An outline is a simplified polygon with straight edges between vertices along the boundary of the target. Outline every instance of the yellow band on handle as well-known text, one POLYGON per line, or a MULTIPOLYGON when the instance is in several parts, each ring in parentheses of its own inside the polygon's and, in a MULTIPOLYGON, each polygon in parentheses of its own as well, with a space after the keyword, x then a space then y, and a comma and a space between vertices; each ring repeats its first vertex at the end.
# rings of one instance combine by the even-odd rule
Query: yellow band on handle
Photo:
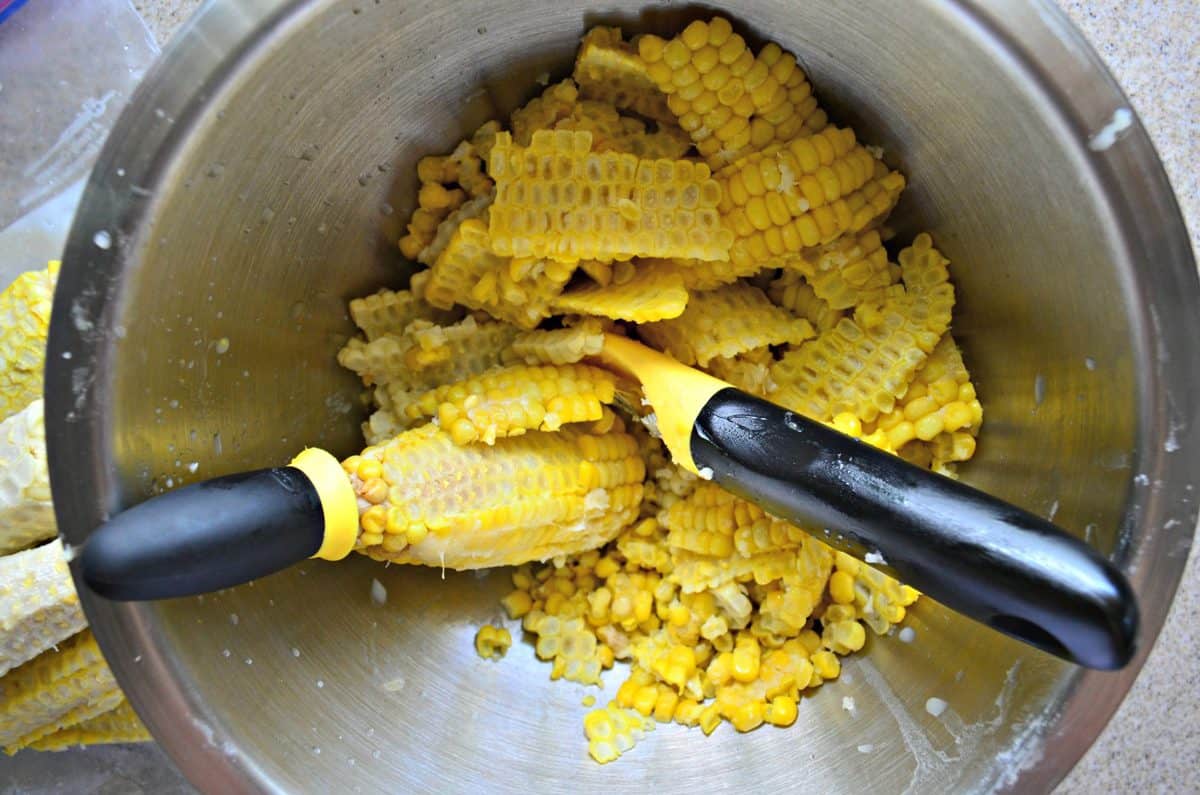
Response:
POLYGON ((356 496, 348 476, 334 456, 320 448, 306 448, 291 461, 289 465, 304 472, 318 493, 324 516, 324 534, 321 546, 312 557, 333 561, 344 559, 353 549, 358 536, 359 520, 356 496))

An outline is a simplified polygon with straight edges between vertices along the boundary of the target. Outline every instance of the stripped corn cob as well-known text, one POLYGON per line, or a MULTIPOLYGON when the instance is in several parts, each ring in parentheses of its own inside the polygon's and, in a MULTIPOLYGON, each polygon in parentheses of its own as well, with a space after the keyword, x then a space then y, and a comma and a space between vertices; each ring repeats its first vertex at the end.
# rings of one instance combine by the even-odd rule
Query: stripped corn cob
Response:
POLYGON ((432 424, 404 432, 382 446, 372 447, 344 462, 361 499, 359 550, 376 559, 466 569, 512 564, 592 549, 611 539, 637 515, 641 499, 644 468, 634 437, 619 432, 593 436, 566 429, 554 434, 535 434, 500 440, 493 446, 457 446, 448 432, 432 424))
POLYGON ((805 264, 804 275, 816 294, 834 310, 846 309, 865 303, 879 303, 886 299, 887 289, 899 281, 900 267, 889 263, 878 232, 872 230, 857 236, 846 236, 823 248, 820 254, 805 264))
POLYGON ((601 320, 594 318, 585 318, 578 324, 560 329, 528 331, 518 336, 511 345, 511 357, 528 364, 552 364, 559 365, 577 363, 586 357, 598 355, 603 347, 605 329, 601 320))
POLYGON ((339 364, 359 374, 368 384, 386 384, 423 392, 440 384, 474 375, 500 363, 503 353, 519 332, 515 327, 495 322, 478 322, 471 316, 454 325, 440 326, 424 321, 415 321, 407 327, 403 335, 386 334, 368 343, 358 339, 351 339, 338 355, 339 364))
POLYGON ((717 16, 707 23, 697 20, 669 42, 654 36, 642 36, 637 47, 651 80, 668 96, 668 105, 685 131, 689 132, 701 155, 715 168, 776 143, 812 134, 824 128, 827 119, 817 104, 803 70, 798 67, 794 56, 769 43, 756 57, 726 19, 717 16))
POLYGON ((123 699, 116 708, 92 718, 62 729, 29 743, 28 748, 40 751, 62 751, 72 747, 102 744, 147 742, 153 738, 128 702, 123 699))
POLYGON ((78 600, 60 541, 56 540, 40 547, 0 557, 0 676, 27 662, 86 627, 86 621, 78 600))
MULTIPOLYGON (((882 306, 860 305, 853 320, 844 317, 834 328, 786 355, 774 367, 773 375, 780 388, 772 398, 783 405, 824 422, 843 412, 850 412, 863 422, 874 422, 880 414, 889 414, 948 327, 954 298, 944 257, 932 247, 930 236, 921 233, 901 255, 901 270, 906 282, 903 289, 890 288, 882 306)), ((895 439, 888 438, 894 449, 899 449, 895 439)))
POLYGON ((0 294, 0 407, 0 420, 5 418, 23 408, 42 394, 42 374, 47 333, 55 285, 60 263, 52 260, 44 270, 23 273, 0 294))
POLYGON ((425 394, 407 408, 409 418, 434 417, 459 445, 479 441, 492 445, 497 439, 520 435, 529 430, 555 431, 567 423, 596 421, 601 418, 603 405, 613 402, 615 391, 615 377, 609 371, 581 364, 536 366, 521 365, 493 370, 463 381, 442 386, 425 394))
POLYGON ((807 320, 796 319, 770 302, 761 290, 745 284, 732 284, 718 289, 693 295, 681 317, 640 326, 639 335, 646 341, 686 364, 699 363, 702 367, 715 357, 728 357, 766 346, 788 343, 797 344, 813 336, 814 332, 807 320))
POLYGON ((122 695, 90 631, 84 630, 50 651, 13 670, 0 679, 0 743, 9 754, 69 726, 83 722, 113 709, 121 702, 122 695))
POLYGON ((42 400, 38 399, 0 423, 0 556, 10 553, 55 536, 57 532, 48 476, 42 400))
POLYGON ((490 156, 489 171, 497 183, 497 198, 491 209, 489 227, 493 250, 500 255, 549 257, 569 261, 584 259, 628 259, 634 255, 710 259, 726 259, 733 236, 722 226, 715 208, 721 195, 706 166, 683 160, 640 160, 632 155, 590 152, 592 137, 589 132, 541 131, 533 133, 529 148, 514 146, 511 137, 501 132, 490 156))
POLYGON ((349 306, 352 319, 370 341, 389 333, 399 334, 414 320, 425 320, 442 324, 452 323, 458 319, 457 314, 438 309, 419 299, 409 290, 398 291, 383 289, 374 294, 352 300, 349 306))
POLYGON ((640 158, 657 159, 679 159, 691 149, 691 143, 685 133, 673 124, 660 126, 654 133, 647 132, 645 123, 639 119, 621 115, 612 104, 581 99, 577 101, 568 114, 554 121, 552 126, 546 129, 590 132, 593 137, 591 148, 593 152, 614 151, 632 153, 640 158))
POLYGON ((843 311, 835 310, 819 297, 798 271, 784 270, 779 277, 771 282, 767 291, 769 297, 774 303, 809 321, 818 332, 825 333, 834 327, 844 315, 843 311))
POLYGON ((418 164, 417 175, 419 180, 418 205, 407 227, 408 232, 399 242, 401 252, 410 259, 417 259, 423 250, 432 243, 442 220, 473 198, 481 197, 491 192, 493 183, 484 171, 484 165, 499 126, 494 120, 480 127, 471 138, 460 143, 450 155, 425 157, 418 164))
POLYGON ((686 258, 661 259, 657 258, 645 258, 638 261, 639 270, 656 272, 663 275, 670 273, 678 274, 682 278, 685 288, 690 291, 707 291, 732 283, 745 276, 752 276, 760 270, 760 265, 755 263, 747 267, 738 268, 731 261, 721 260, 708 261, 686 258))
POLYGON ((666 97, 649 77, 646 66, 632 46, 624 41, 620 28, 598 26, 590 30, 583 38, 576 60, 573 76, 583 97, 608 103, 620 109, 632 111, 663 124, 675 125, 676 119, 666 104, 666 97))
POLYGON ((643 269, 632 264, 627 279, 615 280, 608 286, 593 284, 574 288, 558 296, 551 304, 554 311, 598 316, 641 323, 679 317, 684 311, 689 297, 682 278, 677 272, 654 269, 643 269))
POLYGON ((865 330, 849 318, 842 318, 834 328, 786 354, 773 368, 772 375, 779 388, 771 397, 775 402, 817 420, 828 421, 841 412, 850 412, 864 422, 873 421, 879 414, 891 411, 897 398, 902 395, 926 356, 917 344, 918 337, 926 332, 909 318, 889 308, 878 325, 865 330))

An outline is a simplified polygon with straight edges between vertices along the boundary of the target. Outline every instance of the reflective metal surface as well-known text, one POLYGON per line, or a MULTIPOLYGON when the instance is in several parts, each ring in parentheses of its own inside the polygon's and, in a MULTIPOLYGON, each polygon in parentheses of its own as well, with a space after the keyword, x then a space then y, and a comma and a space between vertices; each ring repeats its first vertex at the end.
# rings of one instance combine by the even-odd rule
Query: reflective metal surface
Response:
MULTIPOLYGON (((799 52, 825 104, 906 170, 912 184, 894 221, 901 235, 929 228, 951 258, 961 303, 954 323, 988 412, 979 453, 965 479, 1086 535, 1128 571, 1143 604, 1143 651, 1127 671, 1086 674, 953 616, 926 599, 912 612, 915 642, 875 637, 842 676, 803 701, 797 727, 740 736, 723 726, 713 738, 664 726, 617 763, 599 768, 585 756, 579 686, 552 682, 525 643, 498 664, 478 660, 470 640, 480 622, 499 619, 505 572, 480 578, 352 560, 336 565, 311 563, 232 592, 155 606, 113 605, 83 594, 88 615, 129 697, 187 776, 207 791, 551 790, 688 791, 722 786, 880 792, 1049 788, 1074 763, 1114 711, 1160 627, 1190 547, 1200 462, 1196 435, 1200 288, 1173 198, 1148 140, 1137 122, 1107 150, 1088 145, 1125 101, 1077 32, 1048 4, 992 0, 800 3, 758 0, 737 6, 744 28, 799 52), (385 606, 371 604, 373 577, 389 590, 385 606), (931 696, 949 703, 939 719, 924 709, 931 696)), ((564 75, 580 32, 598 21, 663 32, 708 9, 630 2, 486 3, 227 0, 209 4, 152 72, 100 158, 68 245, 52 326, 47 379, 48 434, 59 527, 76 545, 109 512, 182 482, 285 460, 307 442, 347 452, 356 445, 359 389, 332 357, 350 331, 345 300, 405 276, 393 242, 411 208, 416 158, 448 148, 478 123, 526 98, 539 74, 564 75), (114 246, 96 246, 99 230, 110 232, 114 246)))

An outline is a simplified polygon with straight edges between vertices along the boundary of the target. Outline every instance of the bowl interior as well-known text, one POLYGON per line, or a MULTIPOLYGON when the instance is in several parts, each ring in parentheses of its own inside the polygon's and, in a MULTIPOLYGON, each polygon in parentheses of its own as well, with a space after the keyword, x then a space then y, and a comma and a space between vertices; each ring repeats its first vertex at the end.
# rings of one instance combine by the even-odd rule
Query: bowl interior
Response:
MULTIPOLYGON (((294 4, 233 55, 180 118, 145 118, 176 127, 154 170, 153 198, 129 241, 107 382, 113 500, 124 505, 180 483, 283 461, 309 443, 347 454, 359 445, 360 385, 333 358, 351 332, 346 302, 379 287, 402 285, 408 272, 395 244, 412 209, 417 158, 448 151, 482 121, 515 108, 547 79, 567 76, 578 37, 593 23, 618 23, 635 32, 669 32, 712 9, 626 2, 542 4, 503 0, 464 9, 456 3, 359 1, 294 4)), ((978 789, 1007 784, 1039 751, 1042 730, 1074 683, 1077 671, 922 600, 910 615, 916 641, 874 636, 841 676, 804 699, 796 727, 740 736, 724 725, 712 738, 664 725, 613 766, 589 761, 581 729, 583 687, 549 679, 525 642, 498 664, 476 658, 470 641, 479 624, 503 618, 496 599, 508 589, 508 573, 458 574, 353 560, 334 565, 312 562, 237 590, 136 609, 137 621, 157 638, 155 675, 178 681, 193 725, 162 730, 203 735, 261 785, 312 791, 576 787, 688 790, 718 782, 819 789, 885 792, 978 789), (386 605, 371 603, 372 579, 387 587, 386 605), (950 704, 939 718, 924 708, 934 696, 950 704)), ((1055 520, 1110 553, 1118 548, 1128 506, 1139 409, 1130 294, 1111 219, 1063 119, 994 37, 951 2, 800 3, 763 1, 739 4, 737 28, 755 40, 772 39, 798 54, 826 108, 905 171, 911 184, 891 223, 901 241, 927 229, 950 258, 959 300, 953 325, 987 412, 978 453, 963 479, 1055 520)), ((176 757, 194 772, 208 750, 175 747, 176 757)))

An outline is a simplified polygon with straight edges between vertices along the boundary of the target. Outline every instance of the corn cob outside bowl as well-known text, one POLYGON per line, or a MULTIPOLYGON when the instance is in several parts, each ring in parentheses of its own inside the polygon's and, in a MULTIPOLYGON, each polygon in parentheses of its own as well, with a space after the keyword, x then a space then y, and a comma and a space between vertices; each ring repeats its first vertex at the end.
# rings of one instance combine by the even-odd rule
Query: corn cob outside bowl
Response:
MULTIPOLYGON (((345 300, 398 281, 400 224, 410 209, 412 164, 524 100, 514 91, 567 64, 584 26, 605 20, 643 31, 678 31, 686 13, 613 3, 601 14, 582 4, 497 3, 471 12, 427 4, 278 3, 245 1, 210 4, 151 75, 101 157, 67 249, 49 351, 47 424, 56 507, 66 539, 78 544, 109 512, 179 483, 284 460, 306 443, 348 454, 358 448, 357 386, 333 361, 348 333, 345 300), (114 247, 97 247, 96 231, 109 231, 114 247)), ((1069 769, 1115 708, 1138 666, 1106 678, 1065 668, 920 602, 912 618, 919 643, 875 642, 870 657, 848 668, 858 717, 848 721, 832 690, 810 700, 800 727, 772 735, 716 735, 700 757, 686 734, 661 731, 616 767, 598 768, 562 737, 578 733, 575 696, 545 684, 529 649, 515 646, 505 667, 487 667, 467 652, 476 626, 494 620, 505 577, 454 576, 358 561, 331 566, 309 564, 233 592, 158 606, 113 606, 83 594, 84 607, 134 706, 189 777, 212 790, 466 788, 485 780, 500 788, 691 789, 715 782, 786 788, 798 779, 824 789, 1045 788, 1069 769), (940 723, 924 710, 932 697, 948 700, 954 712, 940 723), (373 578, 389 598, 371 601, 373 578)), ((907 172, 922 175, 893 219, 901 231, 931 226, 954 260, 973 264, 956 276, 964 305, 955 322, 996 428, 963 478, 1016 503, 1049 511, 1117 558, 1143 599, 1147 649, 1174 592, 1196 517, 1184 499, 1199 467, 1189 444, 1195 409, 1177 397, 1194 391, 1197 285, 1169 189, 1137 124, 1110 149, 1093 154, 1087 140, 1124 101, 1079 37, 1055 11, 1038 3, 861 4, 852 9, 760 2, 737 9, 746 27, 799 51, 831 114, 871 134, 907 172)))

